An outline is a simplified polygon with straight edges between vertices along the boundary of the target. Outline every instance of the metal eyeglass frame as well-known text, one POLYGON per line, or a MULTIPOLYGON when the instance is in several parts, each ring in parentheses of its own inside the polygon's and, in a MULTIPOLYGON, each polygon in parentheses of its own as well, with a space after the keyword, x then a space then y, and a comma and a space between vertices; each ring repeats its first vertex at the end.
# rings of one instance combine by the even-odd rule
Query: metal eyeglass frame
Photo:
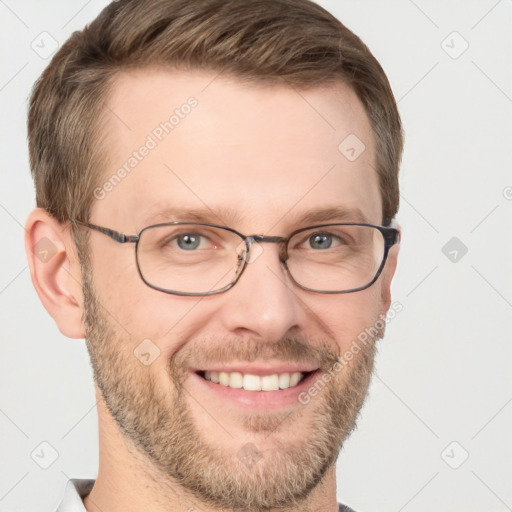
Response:
POLYGON ((332 223, 309 226, 294 231, 287 237, 255 235, 246 236, 231 228, 214 224, 190 222, 172 222, 155 224, 142 228, 137 235, 127 235, 114 230, 71 218, 71 222, 94 230, 104 234, 119 243, 135 243, 136 262, 139 275, 145 284, 151 288, 165 293, 183 296, 206 296, 215 295, 227 291, 237 283, 244 271, 250 259, 250 251, 252 243, 276 243, 280 244, 279 258, 291 279, 299 288, 315 293, 332 294, 350 293, 363 290, 374 284, 380 275, 385 265, 390 248, 400 242, 400 232, 395 228, 380 226, 364 223, 332 223), (138 243, 143 232, 151 228, 177 225, 185 225, 204 226, 223 229, 233 233, 240 237, 245 242, 247 249, 247 254, 245 258, 239 256, 239 260, 244 260, 243 265, 238 271, 235 280, 228 285, 218 290, 202 293, 181 292, 165 289, 152 284, 147 281, 141 271, 138 258, 138 243), (288 257, 287 251, 289 240, 299 233, 314 228, 321 228, 330 226, 363 226, 377 229, 383 235, 385 243, 382 261, 373 279, 364 286, 347 290, 337 291, 325 291, 312 289, 304 286, 297 282, 289 270, 286 261, 288 257))

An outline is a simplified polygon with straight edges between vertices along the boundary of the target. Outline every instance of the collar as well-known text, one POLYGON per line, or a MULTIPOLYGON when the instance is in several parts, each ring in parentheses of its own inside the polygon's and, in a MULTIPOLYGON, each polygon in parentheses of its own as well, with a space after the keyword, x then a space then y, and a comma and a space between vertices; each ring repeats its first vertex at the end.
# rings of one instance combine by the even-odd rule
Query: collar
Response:
POLYGON ((95 480, 89 479, 70 479, 67 483, 62 501, 56 511, 57 512, 87 512, 82 500, 90 493, 94 484, 95 480))

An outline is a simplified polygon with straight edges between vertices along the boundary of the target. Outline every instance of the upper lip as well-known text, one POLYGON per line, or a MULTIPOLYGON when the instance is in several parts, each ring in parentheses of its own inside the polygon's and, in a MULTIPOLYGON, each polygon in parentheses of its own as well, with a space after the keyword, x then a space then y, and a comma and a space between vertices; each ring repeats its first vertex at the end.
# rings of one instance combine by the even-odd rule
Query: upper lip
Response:
POLYGON ((191 371, 196 372, 203 372, 207 371, 212 372, 224 372, 228 373, 237 372, 244 374, 248 374, 260 376, 288 373, 294 373, 296 372, 305 373, 314 371, 318 369, 318 365, 312 364, 275 363, 266 365, 262 364, 257 365, 248 363, 234 363, 232 364, 215 364, 196 368, 191 371))

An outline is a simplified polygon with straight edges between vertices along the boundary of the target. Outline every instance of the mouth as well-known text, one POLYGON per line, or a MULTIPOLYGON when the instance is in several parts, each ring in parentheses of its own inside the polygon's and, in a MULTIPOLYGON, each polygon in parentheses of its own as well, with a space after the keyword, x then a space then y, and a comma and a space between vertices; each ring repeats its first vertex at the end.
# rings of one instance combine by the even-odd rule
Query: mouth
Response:
POLYGON ((312 373, 312 371, 306 372, 293 372, 275 373, 261 376, 256 374, 236 372, 198 371, 198 375, 204 379, 218 385, 235 389, 242 389, 246 391, 256 392, 261 391, 275 391, 288 389, 296 386, 312 373))
POLYGON ((238 408, 249 410, 267 410, 300 405, 299 396, 314 384, 315 380, 321 376, 321 370, 317 367, 299 367, 295 365, 286 365, 279 367, 258 367, 212 368, 191 371, 190 391, 202 393, 216 407, 224 403, 234 405, 238 408))

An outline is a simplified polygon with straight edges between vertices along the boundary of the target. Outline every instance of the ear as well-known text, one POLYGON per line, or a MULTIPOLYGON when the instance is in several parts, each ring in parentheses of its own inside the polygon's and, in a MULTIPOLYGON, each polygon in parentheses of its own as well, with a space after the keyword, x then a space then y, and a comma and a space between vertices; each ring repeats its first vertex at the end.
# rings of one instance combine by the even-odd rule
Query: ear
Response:
POLYGON ((55 321, 61 333, 70 338, 85 338, 85 328, 82 321, 83 302, 81 270, 69 224, 61 224, 44 209, 37 208, 28 215, 25 227, 25 248, 31 275, 32 282, 41 301, 45 308, 55 321))
MULTIPOLYGON (((391 305, 391 284, 396 268, 400 246, 400 242, 399 242, 390 248, 386 261, 386 263, 381 276, 382 280, 381 297, 381 307, 380 314, 386 316, 387 313, 391 305)), ((399 232, 399 241, 401 238, 401 228, 398 226, 394 226, 399 232)))

